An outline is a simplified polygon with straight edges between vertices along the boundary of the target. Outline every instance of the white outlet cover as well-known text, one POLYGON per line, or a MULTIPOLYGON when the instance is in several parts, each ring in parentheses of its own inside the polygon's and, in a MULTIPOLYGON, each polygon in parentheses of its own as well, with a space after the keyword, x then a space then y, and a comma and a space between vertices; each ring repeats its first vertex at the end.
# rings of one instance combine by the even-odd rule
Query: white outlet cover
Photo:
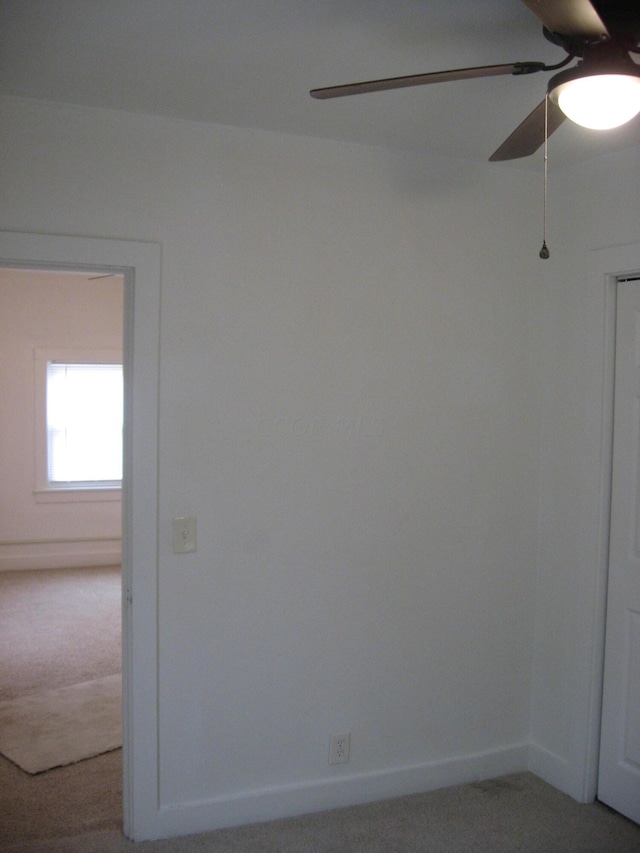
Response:
POLYGON ((333 765, 337 764, 348 763, 350 756, 350 732, 334 734, 330 738, 329 760, 329 764, 333 765))
POLYGON ((191 553, 196 551, 196 516, 183 516, 173 518, 172 529, 172 540, 173 552, 177 554, 191 553))

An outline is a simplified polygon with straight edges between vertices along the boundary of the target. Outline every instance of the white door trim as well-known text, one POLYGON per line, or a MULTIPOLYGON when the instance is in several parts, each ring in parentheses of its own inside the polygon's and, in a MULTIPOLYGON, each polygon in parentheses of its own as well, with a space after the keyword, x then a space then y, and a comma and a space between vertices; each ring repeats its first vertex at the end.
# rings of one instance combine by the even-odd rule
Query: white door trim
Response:
POLYGON ((125 276, 124 358, 125 368, 125 449, 122 514, 123 550, 123 806, 125 835, 134 839, 153 837, 157 823, 159 797, 158 766, 158 713, 157 690, 158 666, 157 631, 158 521, 158 406, 161 249, 159 244, 0 231, 0 265, 39 268, 114 270, 125 276))
POLYGON ((589 625, 589 675, 586 735, 582 777, 579 800, 592 803, 597 794, 603 679, 611 501, 611 484, 613 457, 613 421, 617 286, 618 279, 636 272, 640 266, 640 243, 626 245, 595 250, 589 253, 589 267, 586 310, 592 322, 588 323, 587 333, 601 339, 601 348, 591 348, 594 358, 598 357, 601 366, 600 449, 597 518, 594 527, 597 544, 592 540, 586 543, 588 548, 596 545, 585 565, 594 564, 592 595, 586 597, 584 613, 589 625))

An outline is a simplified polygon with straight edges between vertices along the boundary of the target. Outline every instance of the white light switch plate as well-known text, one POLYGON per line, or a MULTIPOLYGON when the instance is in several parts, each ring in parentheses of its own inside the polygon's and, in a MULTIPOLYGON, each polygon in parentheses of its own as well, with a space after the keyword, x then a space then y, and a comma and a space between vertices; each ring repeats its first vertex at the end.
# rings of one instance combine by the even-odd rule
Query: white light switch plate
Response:
POLYGON ((180 554, 194 552, 196 551, 196 516, 183 516, 173 518, 172 540, 173 542, 173 553, 180 554))

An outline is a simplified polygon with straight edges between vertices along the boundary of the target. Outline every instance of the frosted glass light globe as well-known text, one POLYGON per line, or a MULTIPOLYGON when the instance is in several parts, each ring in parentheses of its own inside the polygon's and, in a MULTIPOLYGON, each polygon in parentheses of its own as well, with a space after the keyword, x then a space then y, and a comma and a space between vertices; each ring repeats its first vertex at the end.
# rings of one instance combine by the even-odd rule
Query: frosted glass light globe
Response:
POLYGON ((565 115, 573 121, 582 126, 593 129, 611 129, 627 122, 640 112, 640 77, 621 74, 603 74, 581 77, 567 81, 554 88, 551 95, 565 115))

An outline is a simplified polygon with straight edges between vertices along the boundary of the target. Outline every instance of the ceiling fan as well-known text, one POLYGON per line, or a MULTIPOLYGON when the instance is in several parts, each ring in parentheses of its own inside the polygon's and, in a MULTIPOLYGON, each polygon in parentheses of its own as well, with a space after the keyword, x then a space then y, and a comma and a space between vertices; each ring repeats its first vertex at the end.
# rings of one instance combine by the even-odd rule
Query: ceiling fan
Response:
POLYGON ((549 41, 563 49, 567 55, 561 62, 551 66, 541 62, 521 62, 464 68, 368 81, 310 90, 311 97, 325 99, 451 81, 503 75, 519 76, 542 71, 558 71, 549 81, 545 97, 489 159, 493 162, 519 158, 533 154, 567 117, 584 126, 604 129, 624 124, 640 112, 640 65, 631 58, 630 53, 640 53, 640 8, 636 0, 522 0, 543 24, 543 34, 549 41), (574 59, 578 60, 574 66, 567 67, 574 59))

